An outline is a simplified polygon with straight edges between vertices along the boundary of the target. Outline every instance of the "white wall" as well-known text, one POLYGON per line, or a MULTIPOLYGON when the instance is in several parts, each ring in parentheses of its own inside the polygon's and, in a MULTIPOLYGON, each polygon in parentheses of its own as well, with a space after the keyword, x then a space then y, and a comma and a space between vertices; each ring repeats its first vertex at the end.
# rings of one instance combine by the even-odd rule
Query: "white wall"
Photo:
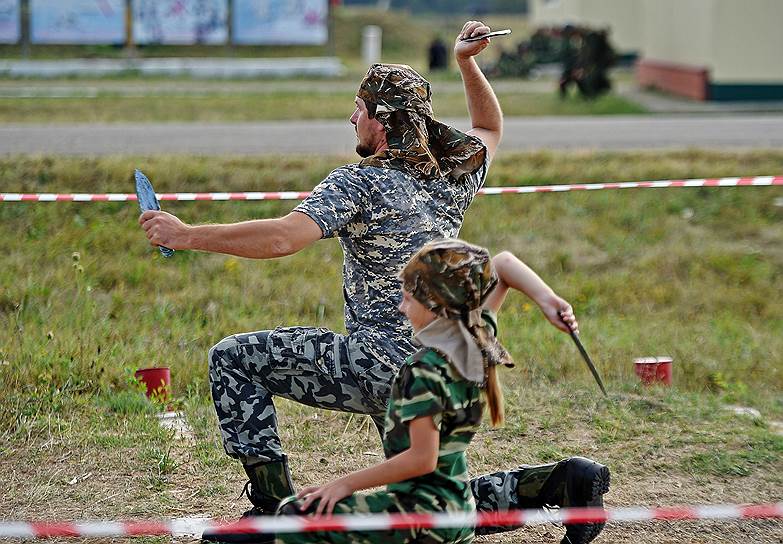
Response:
POLYGON ((575 22, 579 12, 578 6, 581 0, 531 0, 529 5, 530 9, 530 18, 534 26, 544 26, 557 25, 575 22))
POLYGON ((548 26, 570 24, 583 24, 597 28, 603 28, 607 27, 611 30, 610 39, 612 44, 620 52, 638 52, 642 45, 641 22, 642 0, 531 0, 531 20, 534 26, 548 26))
POLYGON ((709 68, 712 80, 717 83, 774 83, 783 81, 783 0, 644 0, 643 21, 643 56, 650 59, 666 61, 709 68))
POLYGON ((644 58, 702 67, 711 68, 714 60, 713 49, 713 0, 643 0, 642 21, 642 34, 643 38, 642 53, 644 58))
POLYGON ((783 83, 783 0, 714 0, 715 8, 713 36, 714 63, 713 78, 717 83, 783 83))
POLYGON ((531 21, 536 26, 559 25, 568 23, 583 24, 596 27, 609 26, 611 30, 611 41, 619 52, 638 51, 644 58, 710 69, 712 82, 721 83, 783 83, 783 0, 531 0, 531 21))

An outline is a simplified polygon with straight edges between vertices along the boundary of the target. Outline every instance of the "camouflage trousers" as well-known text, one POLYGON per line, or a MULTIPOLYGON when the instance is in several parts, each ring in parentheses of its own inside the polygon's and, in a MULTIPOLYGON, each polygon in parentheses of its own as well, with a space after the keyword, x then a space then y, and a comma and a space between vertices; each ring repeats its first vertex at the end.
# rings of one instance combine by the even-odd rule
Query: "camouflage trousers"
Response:
MULTIPOLYGON (((273 396, 279 396, 315 407, 370 415, 381 430, 396 366, 385 361, 391 360, 389 352, 398 346, 385 346, 386 353, 378 353, 378 346, 354 335, 344 336, 322 328, 291 327, 230 336, 215 345, 209 352, 209 370, 212 393, 226 453, 246 464, 285 460, 278 433, 273 396)), ((511 508, 533 508, 548 505, 568 505, 562 491, 547 489, 546 480, 558 464, 531 466, 524 465, 514 469, 480 476, 470 482, 478 511, 493 511, 511 508)), ((393 352, 400 364, 406 354, 393 352)))
MULTIPOLYGON (((385 543, 411 544, 440 544, 444 543, 467 544, 473 541, 474 532, 472 528, 463 528, 425 529, 421 528, 374 531, 282 533, 277 535, 276 544, 324 543, 339 544, 357 543, 362 544, 385 543)), ((430 509, 415 497, 403 495, 387 491, 379 491, 374 493, 364 494, 355 494, 336 503, 334 509, 334 514, 400 513, 405 512, 433 513, 440 510, 430 509)), ((279 511, 282 514, 300 514, 298 505, 302 502, 290 497, 281 504, 279 511)), ((316 503, 310 507, 309 513, 315 510, 316 503)))
POLYGON ((350 336, 344 336, 322 328, 290 327, 231 336, 224 339, 209 351, 210 384, 226 453, 248 465, 260 462, 281 461, 284 457, 278 433, 273 396, 279 396, 318 408, 370 415, 382 430, 386 405, 397 368, 380 357, 375 347, 350 336))

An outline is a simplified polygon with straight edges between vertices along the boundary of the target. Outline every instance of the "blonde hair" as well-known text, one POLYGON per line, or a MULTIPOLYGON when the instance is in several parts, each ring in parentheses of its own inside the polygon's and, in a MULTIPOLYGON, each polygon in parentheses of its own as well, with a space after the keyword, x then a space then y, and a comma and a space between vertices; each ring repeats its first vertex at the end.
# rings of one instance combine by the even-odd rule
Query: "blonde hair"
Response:
POLYGON ((493 365, 486 368, 486 385, 484 392, 490 416, 490 420, 493 427, 497 427, 503 424, 505 419, 504 408, 504 400, 502 390, 497 372, 497 366, 493 365))

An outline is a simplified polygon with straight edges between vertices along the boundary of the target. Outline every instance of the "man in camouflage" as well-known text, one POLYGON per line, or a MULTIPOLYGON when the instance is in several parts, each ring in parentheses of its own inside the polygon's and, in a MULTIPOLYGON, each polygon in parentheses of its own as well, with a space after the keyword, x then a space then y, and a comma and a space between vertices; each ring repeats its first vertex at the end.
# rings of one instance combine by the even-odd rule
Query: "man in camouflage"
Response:
MULTIPOLYGON (((400 65, 373 65, 359 87, 351 120, 357 135, 357 151, 363 161, 337 168, 315 187, 311 195, 285 217, 223 225, 187 225, 168 212, 145 212, 139 220, 151 244, 177 249, 194 249, 262 259, 291 255, 322 238, 338 237, 344 254, 345 335, 321 328, 290 327, 229 336, 209 350, 209 363, 212 392, 226 453, 242 462, 249 479, 248 496, 254 506, 246 515, 274 513, 280 499, 294 492, 286 457, 281 446, 272 398, 276 395, 317 407, 370 415, 380 430, 393 379, 401 360, 415 351, 411 339, 411 329, 397 309, 400 299, 398 271, 418 249, 431 239, 457 237, 467 207, 485 180, 487 169, 502 134, 502 113, 494 93, 473 58, 490 44, 488 39, 466 43, 458 39, 490 32, 481 22, 468 21, 455 44, 455 56, 462 76, 473 128, 465 134, 434 120, 429 83, 409 67, 400 65)), ((536 468, 526 467, 476 478, 471 484, 479 510, 535 505, 583 505, 600 500, 600 494, 587 492, 602 466, 576 458, 536 468), (530 474, 540 474, 541 487, 534 493, 528 485, 521 496, 518 481, 528 482, 530 474), (570 478, 576 484, 560 485, 570 478)), ((589 542, 597 526, 570 526, 570 542, 589 542)))

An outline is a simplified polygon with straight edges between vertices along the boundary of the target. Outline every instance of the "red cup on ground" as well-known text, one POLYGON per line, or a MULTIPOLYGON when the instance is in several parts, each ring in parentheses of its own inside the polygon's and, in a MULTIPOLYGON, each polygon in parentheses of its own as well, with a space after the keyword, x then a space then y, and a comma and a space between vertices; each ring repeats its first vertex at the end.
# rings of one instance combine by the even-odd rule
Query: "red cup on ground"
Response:
POLYGON ((134 375, 140 383, 144 384, 146 388, 146 397, 163 402, 168 401, 170 389, 170 369, 167 367, 161 367, 159 368, 147 368, 137 370, 134 375))
POLYGON ((634 359, 635 372, 643 384, 648 385, 656 383, 661 383, 668 386, 672 384, 672 367, 673 359, 668 356, 659 356, 657 357, 644 357, 634 359))

